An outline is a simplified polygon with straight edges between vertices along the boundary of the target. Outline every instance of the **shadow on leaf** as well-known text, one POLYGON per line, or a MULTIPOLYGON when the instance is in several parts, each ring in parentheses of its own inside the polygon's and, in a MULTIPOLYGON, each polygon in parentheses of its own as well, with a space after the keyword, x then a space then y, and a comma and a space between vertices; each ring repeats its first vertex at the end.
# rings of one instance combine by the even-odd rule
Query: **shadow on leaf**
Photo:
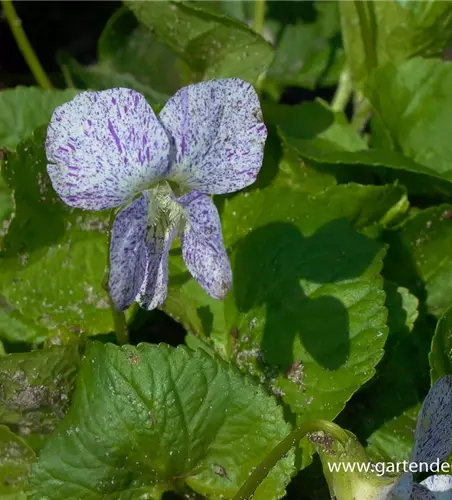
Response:
POLYGON ((262 339, 261 348, 265 363, 286 371, 295 361, 293 353, 295 342, 301 343, 303 348, 319 365, 328 370, 338 370, 347 360, 350 353, 350 329, 348 311, 342 301, 335 297, 342 282, 360 277, 373 261, 379 246, 370 244, 366 237, 354 231, 347 221, 339 219, 326 224, 313 234, 308 236, 303 235, 293 223, 273 222, 253 231, 237 243, 234 265, 234 295, 238 310, 246 314, 256 308, 265 306, 265 324, 262 339))

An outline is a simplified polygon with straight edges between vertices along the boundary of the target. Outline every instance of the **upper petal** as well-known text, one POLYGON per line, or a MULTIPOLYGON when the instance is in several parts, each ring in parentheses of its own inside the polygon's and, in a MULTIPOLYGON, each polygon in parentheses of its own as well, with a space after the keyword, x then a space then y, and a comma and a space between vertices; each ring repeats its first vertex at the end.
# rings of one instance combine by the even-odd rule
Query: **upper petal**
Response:
POLYGON ((109 292, 117 310, 121 311, 127 309, 136 299, 145 277, 146 270, 148 263, 148 252, 146 242, 148 214, 148 200, 144 194, 126 208, 118 213, 114 221, 112 228, 110 252, 109 292))
POLYGON ((174 141, 174 147, 168 178, 191 189, 205 193, 218 194, 237 191, 253 183, 262 165, 264 145, 267 133, 263 120, 258 96, 251 85, 237 78, 215 80, 191 85, 181 89, 169 100, 161 112, 159 117, 174 141))
POLYGON ((415 443, 412 460, 416 462, 431 462, 437 459, 442 460, 446 459, 452 448, 452 376, 448 375, 437 380, 431 388, 425 399, 418 417, 415 438, 415 443))
POLYGON ((212 200, 207 195, 196 192, 191 192, 177 200, 184 206, 187 221, 181 236, 182 255, 186 265, 191 274, 208 294, 217 299, 223 299, 230 288, 232 283, 232 273, 229 261, 224 245, 221 228, 221 224, 218 212, 212 200))
POLYGON ((46 144, 46 152, 49 163, 47 168, 54 188, 62 199, 69 205, 83 209, 100 210, 118 207, 129 201, 162 175, 168 165, 169 141, 165 131, 143 96, 135 91, 121 88, 97 92, 86 92, 79 94, 71 101, 62 105, 55 110, 48 128, 46 144))

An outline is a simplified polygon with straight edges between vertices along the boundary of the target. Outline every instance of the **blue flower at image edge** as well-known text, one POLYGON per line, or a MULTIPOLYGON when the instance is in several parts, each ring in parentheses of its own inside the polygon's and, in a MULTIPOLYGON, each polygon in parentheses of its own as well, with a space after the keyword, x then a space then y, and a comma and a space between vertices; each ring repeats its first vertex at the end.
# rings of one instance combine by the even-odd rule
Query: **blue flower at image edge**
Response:
POLYGON ((224 245, 219 215, 210 195, 235 192, 253 183, 262 165, 263 151, 267 133, 263 120, 258 96, 251 85, 239 79, 232 78, 194 84, 181 89, 170 99, 157 117, 142 95, 130 89, 119 88, 96 92, 84 92, 55 110, 49 125, 46 143, 47 169, 54 188, 65 203, 73 207, 97 211, 124 207, 116 216, 112 227, 110 253, 109 291, 116 308, 122 311, 136 301, 144 308, 150 310, 163 303, 167 293, 169 251, 175 237, 180 235, 182 255, 188 270, 210 296, 219 299, 223 298, 231 286, 232 273, 224 245))
MULTIPOLYGON (((435 464, 446 460, 452 448, 452 376, 448 375, 437 380, 431 388, 421 408, 417 421, 414 449, 412 455, 411 462, 418 464, 422 463, 435 464)), ((378 496, 376 500, 452 500, 452 475, 432 475, 420 483, 414 483, 412 473, 406 472, 388 492, 378 496)))

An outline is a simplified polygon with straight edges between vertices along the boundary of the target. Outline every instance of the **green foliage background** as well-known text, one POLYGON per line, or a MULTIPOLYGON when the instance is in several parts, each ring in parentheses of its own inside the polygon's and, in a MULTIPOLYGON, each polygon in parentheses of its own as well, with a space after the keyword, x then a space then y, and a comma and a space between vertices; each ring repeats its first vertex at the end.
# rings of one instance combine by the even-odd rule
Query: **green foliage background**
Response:
MULTIPOLYGON (((449 136, 452 119, 452 64, 443 57, 452 40, 452 3, 439 1, 357 1, 343 2, 126 2, 109 20, 99 40, 97 63, 85 66, 64 52, 58 58, 68 88, 15 87, 0 92, 0 145, 1 153, 0 208, 0 500, 99 500, 164 499, 170 490, 177 498, 232 499, 252 471, 294 427, 312 419, 334 420, 358 436, 372 460, 402 461, 410 458, 417 414, 432 381, 452 372, 452 143, 449 136), (133 345, 115 346, 114 321, 102 282, 108 263, 108 214, 70 209, 59 199, 48 180, 44 145, 47 125, 54 108, 83 90, 124 86, 141 92, 157 111, 179 87, 198 81, 237 76, 254 84, 259 93, 269 133, 262 170, 256 183, 238 194, 215 197, 234 274, 233 288, 223 302, 210 299, 185 269, 177 241, 171 250, 169 294, 162 311, 144 312, 132 307, 126 314, 133 345), (336 90, 330 103, 319 98, 289 106, 287 96, 293 87, 321 94, 326 87, 336 90), (183 330, 185 346, 172 347, 155 339, 174 344, 174 332, 183 330)), ((281 460, 257 489, 255 499, 327 500, 329 494, 310 440, 304 439, 281 460)))

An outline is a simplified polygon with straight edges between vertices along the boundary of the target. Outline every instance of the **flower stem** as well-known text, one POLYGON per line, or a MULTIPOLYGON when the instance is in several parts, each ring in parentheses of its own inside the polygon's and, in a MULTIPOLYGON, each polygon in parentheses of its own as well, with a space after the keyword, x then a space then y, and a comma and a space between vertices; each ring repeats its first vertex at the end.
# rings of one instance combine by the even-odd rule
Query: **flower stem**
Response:
POLYGON ((373 5, 361 0, 355 0, 354 4, 355 6, 361 33, 361 38, 363 45, 365 57, 365 63, 367 71, 367 76, 369 76, 372 71, 377 65, 377 57, 375 49, 375 36, 372 19, 373 5))
POLYGON ((107 294, 110 307, 113 318, 114 328, 118 345, 124 345, 129 343, 129 334, 125 315, 123 311, 118 311, 115 306, 112 298, 110 294, 108 285, 110 269, 109 253, 110 253, 112 230, 113 225, 116 214, 114 210, 112 210, 110 215, 108 244, 107 257, 107 271, 104 277, 102 285, 107 294))
POLYGON ((124 345, 129 343, 129 337, 127 325, 125 315, 123 311, 117 311, 115 307, 112 298, 108 293, 110 307, 112 313, 117 343, 119 345, 124 345))
POLYGON ((360 134, 363 131, 372 114, 372 107, 369 101, 358 91, 355 95, 355 107, 352 119, 352 125, 360 134))
POLYGON ((44 89, 52 89, 53 86, 41 65, 23 29, 21 20, 18 16, 11 0, 1 0, 3 11, 18 46, 37 82, 44 89))
POLYGON ((233 498, 233 500, 247 500, 252 496, 259 485, 265 478, 273 467, 289 452, 291 448, 310 432, 322 431, 330 435, 339 442, 344 443, 349 439, 348 435, 342 428, 331 422, 323 420, 313 420, 304 422, 281 441, 264 459, 253 471, 233 498))
POLYGON ((347 105, 350 99, 353 89, 350 74, 348 70, 344 68, 340 75, 339 82, 331 103, 331 107, 333 111, 343 111, 347 105))
POLYGON ((265 16, 265 0, 255 0, 254 20, 254 24, 253 25, 254 29, 258 34, 263 35, 264 30, 265 16))

